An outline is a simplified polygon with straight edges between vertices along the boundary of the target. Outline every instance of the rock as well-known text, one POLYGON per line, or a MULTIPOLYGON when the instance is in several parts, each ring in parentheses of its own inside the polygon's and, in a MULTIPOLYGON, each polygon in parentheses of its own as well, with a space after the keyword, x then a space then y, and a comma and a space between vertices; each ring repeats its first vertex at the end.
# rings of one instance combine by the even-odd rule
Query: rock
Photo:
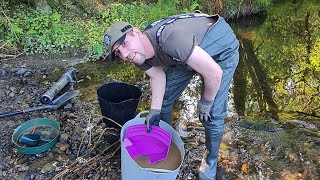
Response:
POLYGON ((24 156, 18 160, 17 161, 15 164, 17 164, 17 165, 26 163, 28 160, 28 156, 24 156))
POLYGON ((29 170, 29 166, 22 164, 18 164, 20 165, 16 165, 15 168, 17 168, 17 170, 21 172, 22 171, 28 171, 29 170))
POLYGON ((26 77, 30 75, 31 73, 31 71, 28 71, 22 75, 25 77, 26 77))
POLYGON ((296 120, 291 120, 290 123, 295 124, 299 127, 301 128, 305 128, 310 130, 314 130, 317 131, 318 129, 316 125, 310 123, 304 122, 306 121, 296 120))
POLYGON ((20 95, 24 94, 25 92, 22 88, 19 92, 20 95))
POLYGON ((27 159, 30 161, 33 161, 37 158, 35 156, 31 156, 27 159))
POLYGON ((190 180, 195 179, 196 176, 192 173, 189 173, 187 179, 190 180))
POLYGON ((67 154, 65 155, 71 155, 72 153, 72 151, 71 150, 67 148, 65 153, 67 154))
POLYGON ((38 153, 40 154, 35 154, 35 156, 40 158, 44 156, 44 154, 42 153, 38 153))
POLYGON ((17 88, 13 86, 11 86, 8 88, 12 91, 10 92, 16 92, 17 90, 17 88))
POLYGON ((206 141, 204 136, 201 136, 199 139, 199 141, 200 143, 205 144, 205 140, 206 141))
POLYGON ((43 167, 42 166, 41 173, 45 174, 43 173, 51 172, 53 169, 53 165, 51 163, 46 163, 43 167))
POLYGON ((22 69, 18 69, 15 73, 18 75, 22 75, 21 76, 25 74, 27 71, 28 73, 28 70, 24 68, 20 68, 22 69))
POLYGON ((35 179, 35 175, 31 174, 27 174, 25 177, 25 180, 34 180, 35 179))
POLYGON ((0 77, 4 77, 7 73, 4 69, 0 68, 0 77))
POLYGON ((12 68, 8 70, 10 71, 8 72, 12 73, 14 73, 19 69, 17 68, 12 68))
POLYGON ((69 135, 65 133, 64 133, 60 135, 60 140, 63 141, 67 141, 69 137, 69 135))
POLYGON ((28 83, 28 82, 27 78, 21 78, 20 80, 20 84, 23 85, 27 85, 28 83))
POLYGON ((59 149, 60 151, 65 152, 67 149, 68 148, 71 146, 68 144, 62 144, 59 149))

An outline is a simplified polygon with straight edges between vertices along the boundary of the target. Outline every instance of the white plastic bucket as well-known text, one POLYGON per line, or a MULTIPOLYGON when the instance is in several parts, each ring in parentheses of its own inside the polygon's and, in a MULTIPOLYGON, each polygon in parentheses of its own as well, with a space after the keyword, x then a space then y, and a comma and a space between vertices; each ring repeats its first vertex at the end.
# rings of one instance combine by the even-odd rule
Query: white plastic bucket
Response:
POLYGON ((180 137, 174 129, 170 125, 165 122, 161 120, 159 126, 165 130, 172 135, 172 142, 174 142, 178 148, 180 152, 181 156, 181 162, 179 166, 174 170, 159 169, 149 168, 142 168, 132 159, 123 143, 125 132, 128 127, 133 125, 145 123, 145 118, 141 118, 141 115, 149 112, 145 111, 140 113, 133 119, 126 122, 122 127, 120 136, 121 140, 121 172, 122 180, 130 180, 134 179, 145 180, 155 180, 153 179, 162 180, 175 180, 179 172, 182 163, 184 158, 185 152, 183 143, 180 137))

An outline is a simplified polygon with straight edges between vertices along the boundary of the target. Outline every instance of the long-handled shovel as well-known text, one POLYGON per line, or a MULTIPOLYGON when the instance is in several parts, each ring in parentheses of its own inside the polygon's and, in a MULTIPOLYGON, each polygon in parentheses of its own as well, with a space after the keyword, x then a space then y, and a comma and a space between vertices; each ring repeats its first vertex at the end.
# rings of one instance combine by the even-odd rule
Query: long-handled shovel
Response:
POLYGON ((78 95, 79 94, 79 90, 72 90, 74 91, 70 91, 66 92, 51 102, 53 103, 49 105, 40 106, 26 109, 18 111, 8 112, 0 114, 0 118, 2 118, 15 115, 21 114, 33 111, 40 110, 48 109, 55 110, 59 108, 65 104, 71 99, 78 95))

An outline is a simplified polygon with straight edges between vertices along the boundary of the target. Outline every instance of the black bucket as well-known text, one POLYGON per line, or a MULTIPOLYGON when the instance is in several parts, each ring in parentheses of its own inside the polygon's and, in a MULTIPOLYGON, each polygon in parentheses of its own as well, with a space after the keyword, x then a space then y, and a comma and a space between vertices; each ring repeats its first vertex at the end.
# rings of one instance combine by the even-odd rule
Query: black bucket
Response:
MULTIPOLYGON (((135 117, 137 108, 142 94, 141 90, 136 86, 125 83, 117 82, 109 83, 105 84, 98 88, 97 92, 101 113, 102 115, 111 119, 122 125, 124 125, 127 121, 132 119, 135 117)), ((104 123, 109 127, 113 127, 120 128, 119 126, 112 122, 107 120, 108 119, 103 118, 104 123)))

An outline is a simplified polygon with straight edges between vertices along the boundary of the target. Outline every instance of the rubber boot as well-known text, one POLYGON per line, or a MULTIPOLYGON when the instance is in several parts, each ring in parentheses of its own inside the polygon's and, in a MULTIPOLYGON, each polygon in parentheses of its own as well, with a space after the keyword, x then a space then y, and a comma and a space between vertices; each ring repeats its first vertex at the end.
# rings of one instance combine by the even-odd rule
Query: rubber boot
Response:
POLYGON ((217 165, 219 150, 220 145, 222 140, 224 124, 223 120, 215 120, 212 122, 203 122, 203 124, 205 128, 206 146, 206 150, 199 169, 198 175, 198 179, 201 180, 216 180, 217 165))

